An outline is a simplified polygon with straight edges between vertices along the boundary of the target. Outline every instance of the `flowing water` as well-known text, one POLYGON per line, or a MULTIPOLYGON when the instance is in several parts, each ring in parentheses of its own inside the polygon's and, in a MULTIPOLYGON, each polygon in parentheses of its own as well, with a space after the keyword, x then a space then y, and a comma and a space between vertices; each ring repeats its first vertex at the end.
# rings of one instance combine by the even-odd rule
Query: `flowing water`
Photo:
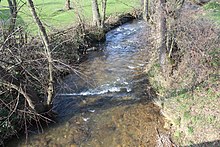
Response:
MULTIPOLYGON (((108 33, 106 43, 100 45, 100 51, 92 52, 87 55, 84 60, 77 68, 76 72, 68 76, 61 82, 57 88, 57 94, 54 100, 54 110, 58 113, 56 125, 45 129, 43 133, 31 136, 28 140, 28 146, 69 146, 73 147, 78 146, 104 147, 137 146, 160 146, 162 141, 162 136, 168 132, 163 127, 164 123, 163 118, 160 113, 160 109, 151 102, 157 96, 150 86, 146 74, 142 71, 147 62, 147 57, 148 53, 147 48, 148 44, 147 40, 148 26, 142 21, 136 21, 131 23, 128 23, 113 30, 108 33)), ((21 141, 18 146, 25 146, 25 142, 21 141)))

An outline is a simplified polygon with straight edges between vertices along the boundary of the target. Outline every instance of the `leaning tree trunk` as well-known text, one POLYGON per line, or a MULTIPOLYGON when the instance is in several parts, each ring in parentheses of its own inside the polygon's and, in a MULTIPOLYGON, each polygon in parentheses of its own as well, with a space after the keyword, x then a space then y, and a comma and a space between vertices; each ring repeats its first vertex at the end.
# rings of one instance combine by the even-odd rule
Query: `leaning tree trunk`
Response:
POLYGON ((166 66, 165 68, 166 60, 166 49, 167 51, 166 42, 167 33, 166 18, 164 9, 166 2, 166 0, 159 0, 158 10, 159 14, 158 12, 159 18, 158 17, 159 21, 158 27, 159 31, 159 48, 160 56, 159 54, 160 63, 163 73, 166 69, 165 70, 166 66))
POLYGON ((101 24, 101 28, 104 28, 104 24, 106 16, 106 8, 107 0, 102 0, 102 15, 101 24))
POLYGON ((92 6, 93 20, 93 24, 98 27, 101 27, 101 21, 100 14, 98 6, 98 4, 97 0, 92 0, 92 6))
POLYGON ((70 4, 70 0, 66 0, 65 5, 65 10, 70 10, 71 9, 70 4))
POLYGON ((77 1, 75 0, 73 0, 74 11, 76 16, 77 16, 79 22, 81 27, 81 33, 83 34, 85 32, 85 28, 83 19, 80 12, 81 12, 79 6, 77 5, 77 1))
POLYGON ((30 7, 30 8, 33 18, 35 21, 39 29, 42 34, 43 44, 44 42, 45 48, 45 53, 47 58, 48 64, 48 69, 49 75, 48 80, 47 97, 47 102, 46 102, 48 106, 52 104, 52 99, 54 90, 53 79, 53 67, 52 62, 53 62, 52 58, 51 51, 49 43, 49 39, 44 26, 43 25, 37 14, 32 0, 27 0, 30 7))
POLYGON ((143 19, 146 21, 148 21, 149 17, 149 1, 148 0, 144 0, 143 11, 143 19))
POLYGON ((10 11, 11 19, 10 17, 9 31, 9 35, 13 32, 15 27, 17 15, 17 4, 16 0, 8 0, 8 3, 10 11))
POLYGON ((4 40, 7 42, 4 44, 10 44, 14 41, 13 40, 12 36, 11 36, 14 31, 16 23, 17 15, 17 4, 16 0, 8 0, 8 4, 10 12, 10 19, 8 31, 4 34, 4 40))

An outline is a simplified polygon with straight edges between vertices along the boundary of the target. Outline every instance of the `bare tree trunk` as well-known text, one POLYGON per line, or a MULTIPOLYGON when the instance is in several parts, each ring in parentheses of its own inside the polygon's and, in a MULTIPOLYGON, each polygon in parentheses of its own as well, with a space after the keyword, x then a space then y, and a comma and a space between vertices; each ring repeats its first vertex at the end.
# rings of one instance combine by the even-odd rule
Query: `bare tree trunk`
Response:
POLYGON ((12 44, 13 42, 13 36, 10 35, 14 32, 14 30, 16 25, 17 13, 17 4, 16 0, 8 0, 8 4, 10 11, 10 16, 11 14, 10 18, 9 27, 7 31, 5 32, 4 33, 4 40, 6 41, 5 45, 8 44, 12 44))
POLYGON ((49 39, 44 26, 43 25, 37 14, 32 0, 27 0, 30 7, 30 8, 33 18, 38 26, 39 29, 42 34, 42 38, 45 46, 45 53, 47 57, 48 63, 48 70, 49 74, 47 93, 47 105, 51 105, 52 103, 52 99, 54 90, 53 79, 53 66, 52 64, 53 60, 51 55, 51 51, 49 43, 49 39))
POLYGON ((101 28, 104 28, 104 24, 106 16, 106 10, 107 0, 102 0, 102 4, 101 2, 102 6, 102 15, 101 24, 101 28))
POLYGON ((9 31, 8 35, 10 35, 14 30, 16 22, 17 16, 17 4, 16 0, 8 0, 8 4, 10 9, 11 18, 10 19, 9 30, 8 33, 9 31))
POLYGON ((163 71, 165 71, 166 57, 166 52, 167 48, 166 45, 167 29, 166 22, 166 18, 164 10, 164 8, 166 4, 166 0, 159 0, 159 8, 158 6, 159 14, 159 32, 160 36, 159 34, 160 40, 159 38, 160 42, 159 43, 160 55, 159 60, 160 58, 160 64, 162 68, 163 71))
POLYGON ((66 0, 65 5, 65 10, 70 10, 71 9, 70 4, 70 0, 66 0))
POLYGON ((144 0, 143 11, 143 19, 146 21, 148 21, 149 17, 149 1, 148 0, 144 0))
POLYGON ((97 0, 92 0, 92 8, 93 18, 93 22, 95 26, 101 27, 101 20, 99 10, 98 4, 97 0))
MULTIPOLYGON (((86 36, 82 34, 85 34, 85 24, 82 14, 82 10, 80 10, 81 7, 77 4, 77 0, 73 0, 74 11, 77 16, 79 23, 79 29, 77 29, 77 33, 78 31, 83 38, 86 36)), ((87 39, 82 39, 85 40, 87 39)))
POLYGON ((80 13, 80 9, 78 5, 77 6, 77 1, 75 0, 73 0, 73 4, 74 8, 75 11, 74 11, 77 16, 79 22, 83 30, 81 31, 85 32, 84 22, 82 17, 80 13))

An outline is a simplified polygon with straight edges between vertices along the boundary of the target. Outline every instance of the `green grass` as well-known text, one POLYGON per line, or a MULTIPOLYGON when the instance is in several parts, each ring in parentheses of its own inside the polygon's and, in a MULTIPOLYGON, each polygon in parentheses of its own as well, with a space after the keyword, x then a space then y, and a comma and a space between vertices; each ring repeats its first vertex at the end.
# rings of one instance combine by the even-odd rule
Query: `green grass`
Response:
POLYGON ((220 24, 220 3, 218 2, 210 2, 203 6, 203 8, 208 11, 207 15, 205 16, 215 21, 219 24, 220 24))
MULTIPOLYGON (((217 112, 218 110, 218 104, 220 93, 216 89, 211 86, 207 90, 207 86, 200 85, 194 90, 194 94, 193 95, 189 94, 192 92, 189 92, 171 97, 165 102, 164 107, 165 113, 167 109, 169 113, 165 114, 171 119, 175 128, 174 137, 178 140, 182 140, 178 137, 183 135, 186 136, 190 136, 185 140, 189 141, 192 137, 193 134, 193 139, 197 139, 197 135, 193 133, 198 133, 205 130, 206 133, 211 135, 211 133, 216 134, 216 130, 219 130, 220 125, 219 124, 219 116, 217 112), (204 128, 208 126, 213 128, 213 132, 209 131, 208 131, 204 128), (185 132, 181 132, 181 130, 185 130, 185 132)), ((208 82, 210 86, 212 82, 208 81, 208 82)), ((184 144, 188 144, 189 146, 188 142, 184 142, 184 144)))
MULTIPOLYGON (((158 95, 158 101, 160 101, 155 104, 161 104, 162 111, 167 120, 169 120, 169 123, 172 124, 172 137, 175 143, 183 145, 188 146, 192 144, 200 142, 204 142, 204 137, 207 141, 218 140, 217 135, 219 131, 220 127, 220 119, 218 111, 219 109, 220 92, 219 89, 219 76, 214 76, 215 74, 205 81, 199 84, 194 87, 185 87, 180 85, 176 87, 165 87, 167 86, 166 82, 161 81, 160 70, 155 62, 151 69, 148 73, 148 77, 150 81, 152 87, 157 91, 158 95)), ((214 59, 214 57, 212 62, 216 62, 214 59)), ((214 50, 215 54, 217 52, 214 50)))
POLYGON ((204 4, 204 9, 207 10, 213 9, 216 10, 220 10, 220 3, 218 2, 211 2, 207 3, 205 6, 204 4))
MULTIPOLYGON (((44 23, 47 28, 48 31, 52 31, 55 29, 64 29, 76 23, 77 22, 76 17, 74 13, 75 11, 74 9, 67 11, 63 11, 65 1, 63 0, 34 0, 34 3, 36 7, 39 16, 44 23)), ((127 12, 133 10, 133 8, 137 8, 140 6, 139 1, 129 0, 108 0, 107 5, 107 16, 117 13, 127 12)), ((29 32, 33 33, 37 33, 37 28, 32 18, 27 4, 25 4, 20 10, 18 14, 17 26, 18 25, 26 26, 25 27, 29 32)), ((84 18, 86 22, 91 22, 92 16, 91 0, 78 0, 79 9, 82 13, 84 18)), ((9 9, 7 7, 8 5, 6 0, 2 0, 0 3, 0 20, 7 22, 7 21, 10 17, 9 9)), ((19 6, 24 5, 21 3, 19 3, 19 6)))

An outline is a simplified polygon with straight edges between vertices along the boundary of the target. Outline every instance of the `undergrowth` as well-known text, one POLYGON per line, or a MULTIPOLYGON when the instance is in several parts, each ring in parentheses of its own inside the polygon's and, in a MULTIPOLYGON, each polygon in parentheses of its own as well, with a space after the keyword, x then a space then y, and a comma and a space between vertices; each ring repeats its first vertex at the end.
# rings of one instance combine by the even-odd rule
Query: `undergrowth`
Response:
MULTIPOLYGON (((151 84, 157 92, 159 98, 155 100, 155 103, 161 107, 163 115, 167 118, 167 124, 164 126, 171 129, 174 142, 181 146, 187 146, 209 142, 214 142, 210 145, 214 145, 216 140, 219 140, 220 120, 219 108, 220 102, 220 72, 219 74, 220 61, 219 57, 220 53, 220 41, 219 32, 220 34, 219 26, 209 19, 205 18, 192 17, 187 13, 193 13, 186 11, 172 26, 172 30, 170 31, 176 32, 175 41, 178 47, 175 53, 177 58, 173 58, 173 59, 177 66, 173 67, 173 63, 167 62, 167 66, 172 68, 172 73, 169 67, 166 72, 162 73, 158 60, 155 60, 152 64, 150 69, 147 69, 147 74, 151 84)), ((218 3, 215 5, 210 3, 205 7, 216 9, 220 8, 218 3)), ((151 56, 151 58, 155 58, 155 56, 151 56)))

